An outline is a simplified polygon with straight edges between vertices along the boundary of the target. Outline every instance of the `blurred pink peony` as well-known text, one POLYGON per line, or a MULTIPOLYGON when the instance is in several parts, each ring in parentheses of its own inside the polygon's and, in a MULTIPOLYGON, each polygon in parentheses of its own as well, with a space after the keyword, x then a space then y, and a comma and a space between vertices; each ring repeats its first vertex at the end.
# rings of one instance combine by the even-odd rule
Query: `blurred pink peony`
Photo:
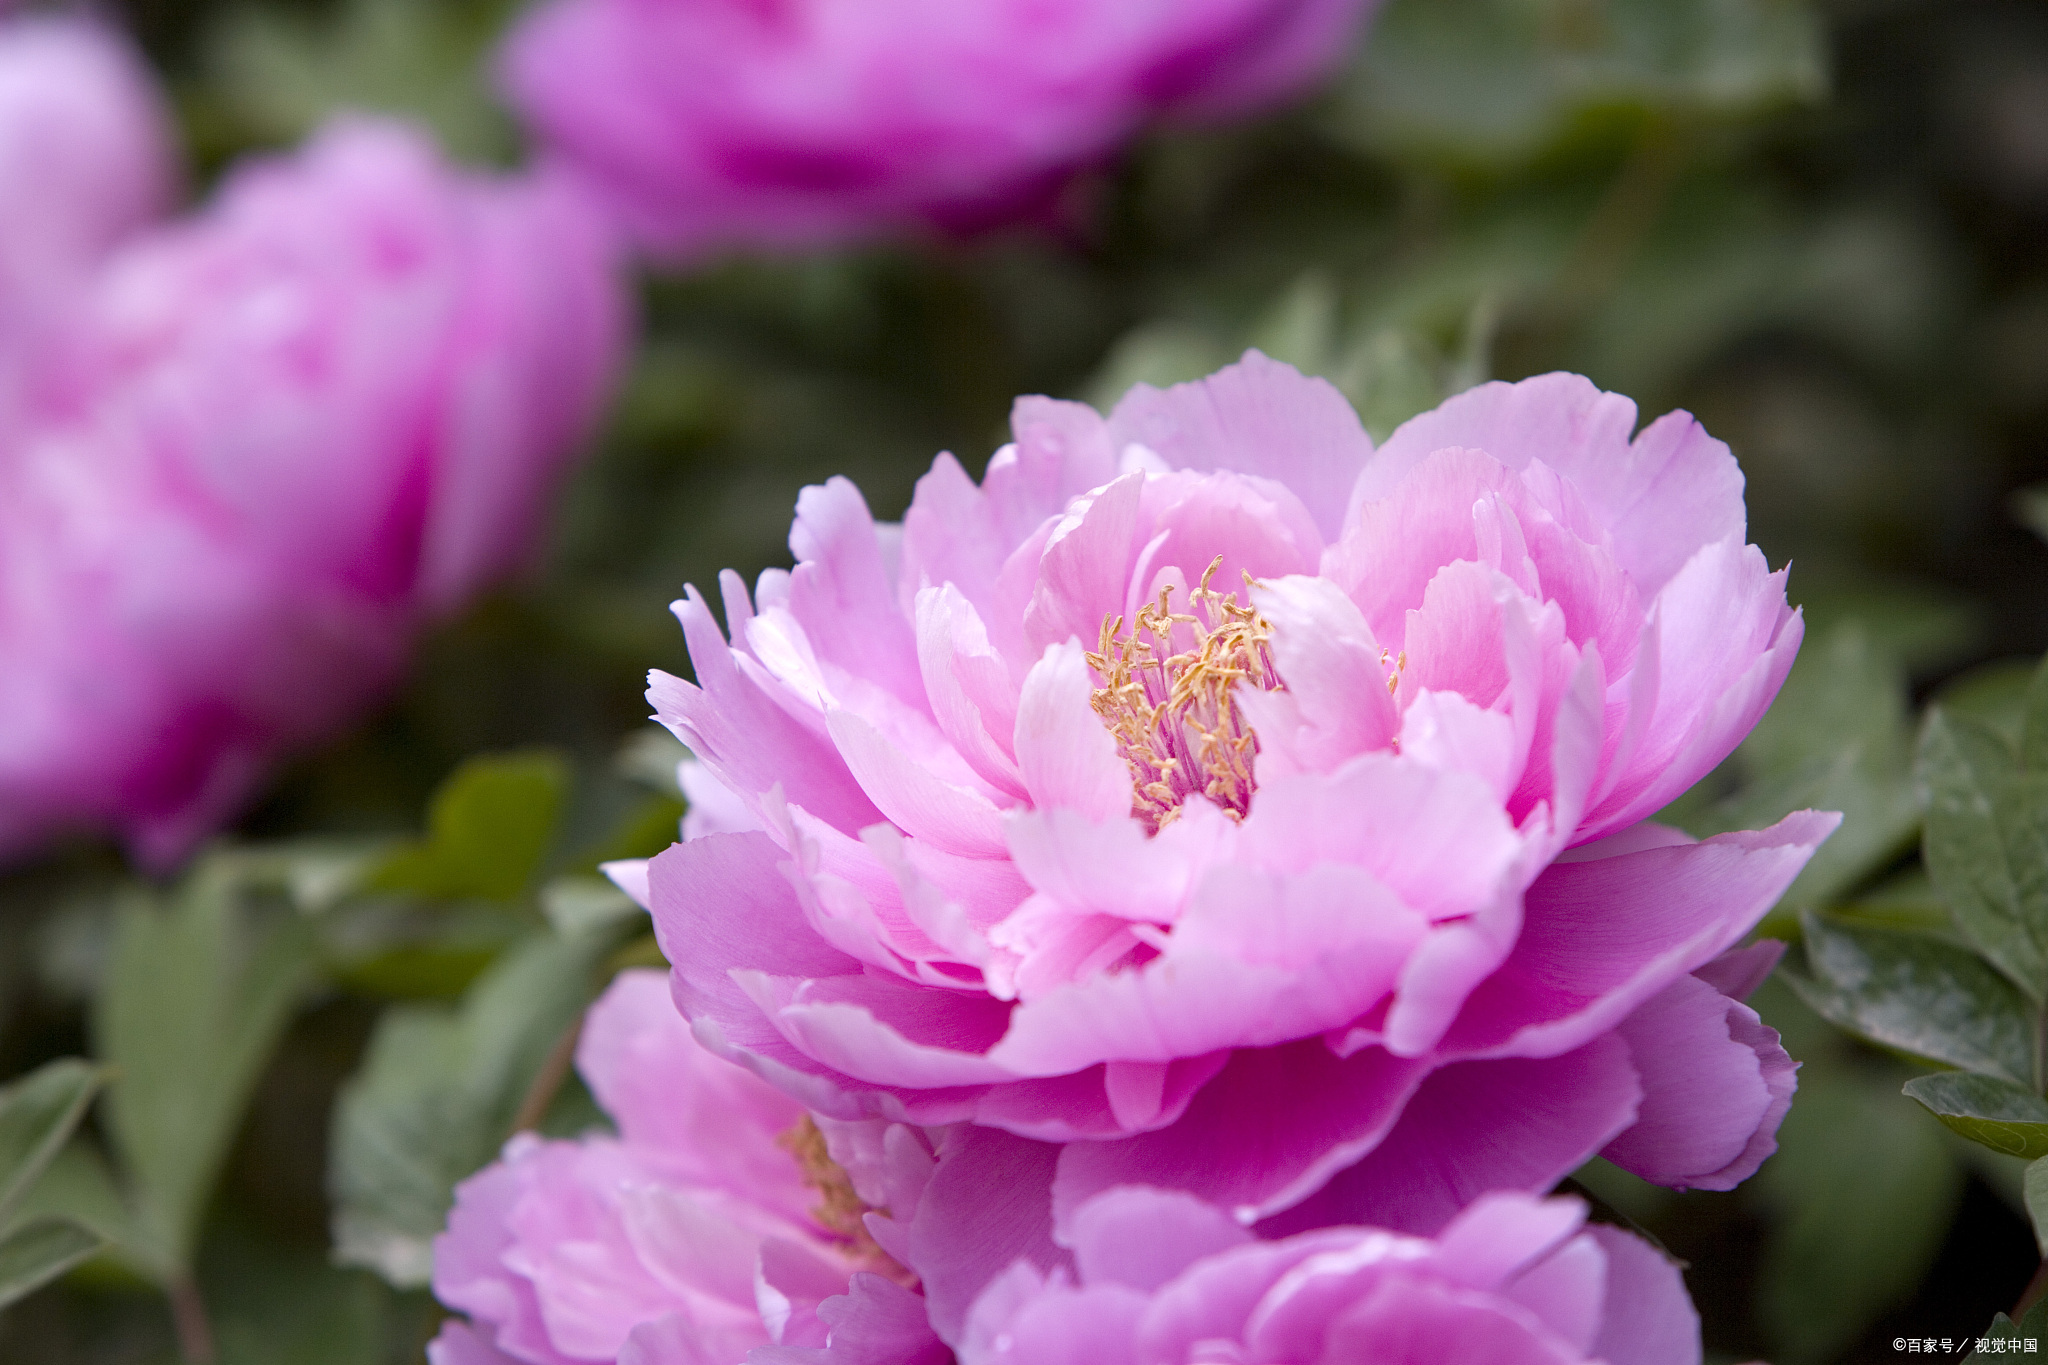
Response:
POLYGON ((752 1349, 780 1343, 800 1361, 829 1345, 837 1365, 936 1365, 950 1358, 926 1326, 921 1298, 898 1282, 909 1278, 876 1241, 903 1249, 896 1223, 873 1207, 913 1209, 933 1163, 922 1136, 900 1125, 812 1123, 795 1102, 697 1046, 670 1002, 660 973, 639 971, 622 974, 590 1012, 578 1050, 578 1068, 620 1135, 548 1142, 523 1133, 507 1144, 502 1161, 460 1185, 448 1228, 435 1242, 434 1292, 470 1320, 448 1324, 428 1351, 432 1365, 562 1365, 615 1360, 622 1365, 737 1365, 752 1349))
POLYGON ((0 18, 0 425, 19 418, 21 370, 35 349, 37 331, 114 245, 165 208, 176 179, 165 110, 139 58, 119 35, 94 22, 58 17, 0 18))
POLYGON ((803 492, 791 538, 796 570, 722 581, 731 645, 694 589, 678 604, 697 683, 655 673, 649 699, 694 753, 692 838, 615 876, 652 906, 680 1005, 704 1040, 822 1112, 936 1124, 966 1120, 1057 1143, 1059 1208, 1121 1183, 1183 1187, 1251 1222, 1300 1204, 1348 1166, 1312 1217, 1430 1232, 1486 1189, 1542 1190, 1597 1151, 1662 1184, 1729 1189, 1768 1156, 1793 1086, 1792 1063, 1740 997, 1769 966, 1768 952, 1720 958, 1750 930, 1837 821, 1815 812, 1701 842, 1644 820, 1721 761, 1766 709, 1794 658, 1802 622, 1745 532, 1741 476, 1728 450, 1680 412, 1636 432, 1634 405, 1569 375, 1483 386, 1409 422, 1377 452, 1336 390, 1256 354, 1199 384, 1133 391, 1107 420, 1081 405, 1027 398, 980 487, 942 455, 900 527, 878 526, 845 480, 803 492))
POLYGON ((614 204, 642 241, 673 256, 724 246, 810 246, 923 225, 968 230, 1041 211, 1077 171, 1105 160, 1151 118, 1220 118, 1281 101, 1329 72, 1341 59, 1375 0, 984 0, 553 0, 526 20, 509 43, 502 69, 513 102, 545 143, 566 157, 614 204))
POLYGON ((0 433, 0 857, 69 827, 115 827, 146 863, 166 865, 239 809, 277 756, 326 735, 397 677, 413 630, 514 566, 526 552, 545 495, 592 421, 620 347, 622 306, 607 238, 574 194, 550 178, 490 180, 453 173, 418 134, 364 120, 334 125, 295 156, 242 167, 205 212, 132 241, 108 262, 52 340, 33 418, 0 433))
POLYGON ((1357 1226, 1323 1228, 1275 1241, 1256 1241, 1222 1212, 1179 1193, 1121 1186, 1088 1200, 1074 1218, 1068 1263, 1048 1271, 1022 1259, 992 1283, 972 1307, 960 1353, 961 1365, 1064 1365, 1173 1365, 1227 1361, 1306 1365, 1332 1361, 1486 1362, 1490 1365, 1699 1365, 1700 1327, 1677 1267, 1644 1242, 1610 1227, 1584 1225, 1585 1207, 1576 1200, 1500 1194, 1480 1198, 1430 1240, 1357 1226))

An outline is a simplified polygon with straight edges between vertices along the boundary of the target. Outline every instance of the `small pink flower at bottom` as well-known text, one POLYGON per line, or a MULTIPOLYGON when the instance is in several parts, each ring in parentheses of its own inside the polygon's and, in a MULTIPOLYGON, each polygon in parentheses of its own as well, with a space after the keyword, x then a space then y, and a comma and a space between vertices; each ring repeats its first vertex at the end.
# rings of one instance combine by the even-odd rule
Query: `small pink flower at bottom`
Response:
POLYGON ((508 1361, 539 1365, 736 1365, 758 1347, 827 1348, 838 1363, 944 1361, 946 1353, 925 1324, 924 1304, 898 1260, 906 1234, 886 1212, 914 1208, 933 1161, 921 1135, 901 1125, 820 1123, 758 1079, 700 1049, 671 1002, 662 975, 645 971, 622 974, 590 1013, 578 1054, 578 1067, 620 1134, 551 1142, 523 1133, 508 1143, 501 1160, 461 1185, 448 1228, 435 1242, 434 1291, 470 1321, 449 1323, 428 1351, 434 1365, 481 1365, 508 1361))
POLYGON ((972 1306, 960 1355, 962 1365, 1320 1365, 1324 1362, 1519 1365, 1697 1365, 1701 1358, 1699 1324, 1677 1267, 1644 1242, 1610 1227, 1585 1225, 1585 1207, 1575 1199, 1496 1194, 1480 1198, 1431 1239, 1368 1227, 1326 1227, 1274 1241, 1257 1241, 1223 1212, 1181 1193, 1125 1185, 1097 1196, 1078 1209, 1069 1235, 1072 1264, 1046 1271, 1022 1259, 994 1281, 972 1306))

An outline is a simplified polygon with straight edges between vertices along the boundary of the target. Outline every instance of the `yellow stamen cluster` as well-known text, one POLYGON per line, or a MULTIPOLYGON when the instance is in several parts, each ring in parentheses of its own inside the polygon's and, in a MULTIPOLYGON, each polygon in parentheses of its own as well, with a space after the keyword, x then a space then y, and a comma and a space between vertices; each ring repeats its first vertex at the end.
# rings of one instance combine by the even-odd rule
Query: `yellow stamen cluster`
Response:
POLYGON ((1237 820, 1248 813, 1254 787, 1255 736, 1231 696, 1239 682, 1270 691, 1282 686, 1269 650, 1271 626, 1255 609, 1209 588, 1210 580, 1222 562, 1219 554, 1190 595, 1192 612, 1172 612, 1170 585, 1138 612, 1135 626, 1126 636, 1121 614, 1104 618, 1098 648, 1086 658, 1104 685, 1092 692, 1092 707, 1112 734, 1133 778, 1133 812, 1155 832, 1177 818, 1187 797, 1200 793, 1237 820), (1174 649, 1176 631, 1192 641, 1192 648, 1174 649))
POLYGON ((847 1172, 832 1159, 823 1133, 809 1114, 779 1136, 776 1142, 795 1158, 805 1183, 819 1194, 821 1202, 810 1209, 811 1218, 827 1232, 847 1243, 848 1256, 862 1269, 877 1273, 908 1287, 916 1285, 917 1277, 884 1252, 873 1238, 862 1219, 868 1211, 888 1213, 888 1209, 874 1210, 859 1197, 847 1172))

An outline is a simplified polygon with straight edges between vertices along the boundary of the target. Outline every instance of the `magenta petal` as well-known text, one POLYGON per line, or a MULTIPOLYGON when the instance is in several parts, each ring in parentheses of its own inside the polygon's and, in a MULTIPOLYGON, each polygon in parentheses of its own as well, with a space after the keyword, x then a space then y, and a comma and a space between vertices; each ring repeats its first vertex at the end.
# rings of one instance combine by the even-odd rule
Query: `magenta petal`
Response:
POLYGON ((1613 1227, 1595 1226, 1588 1230, 1608 1256, 1605 1324, 1592 1353, 1610 1365, 1698 1365, 1702 1358, 1699 1317, 1686 1291, 1680 1268, 1650 1245, 1613 1227))
POLYGON ((1786 951, 1786 944, 1780 940, 1762 939, 1745 947, 1728 951, 1696 970, 1693 974, 1729 998, 1740 1001, 1745 1000, 1769 977, 1786 951))
POLYGON ((429 1365, 529 1365, 524 1362, 499 1350, 485 1333, 456 1318, 443 1323, 438 1333, 425 1349, 429 1365))
POLYGON ((939 849, 964 856, 997 857, 1004 853, 1001 810, 981 793, 946 782, 852 711, 834 710, 827 715, 828 730, 848 768, 878 809, 907 834, 931 840, 939 849))
POLYGON ((1111 1282, 1147 1292, 1159 1288, 1196 1261, 1252 1242, 1253 1236, 1214 1207, 1186 1193, 1127 1185, 1095 1196, 1072 1213, 1061 1239, 1073 1249, 1082 1280, 1088 1284, 1111 1282))
POLYGON ((1364 481, 1366 496, 1377 497, 1435 452, 1452 447, 1478 448, 1517 472, 1538 461, 1572 481, 1602 524, 1611 529, 1620 561, 1646 595, 1659 589, 1698 547, 1744 531, 1743 475, 1725 445, 1709 437, 1689 415, 1678 411, 1657 419, 1631 441, 1638 415, 1635 404, 1574 374, 1549 374, 1515 383, 1483 384, 1404 424, 1388 438, 1364 481))
POLYGON ((1130 814, 1133 800, 1131 775, 1117 750, 1115 739, 1092 709, 1090 698, 1095 684, 1077 641, 1051 645, 1025 678, 1015 721, 1014 752, 1036 811, 1068 808, 1095 822, 1122 821, 1130 814))
POLYGON ((1481 1194, 1496 1190, 1545 1191, 1592 1156, 1633 1121, 1642 1092, 1625 1044, 1609 1034, 1563 1056, 1539 1061, 1517 1059, 1459 1064, 1434 1073, 1409 1100, 1396 1125, 1363 1159, 1339 1172, 1309 1199, 1260 1224, 1261 1235, 1274 1236, 1333 1223, 1364 1223, 1427 1235, 1442 1227, 1481 1194))
POLYGON ((791 717, 739 669, 731 650, 693 586, 673 608, 683 625, 697 679, 696 686, 659 671, 651 673, 647 697, 661 720, 734 791, 755 795, 780 784, 790 800, 849 834, 883 818, 827 741, 791 717))
POLYGON ((1706 964, 1739 939, 1776 900, 1841 817, 1830 813, 1799 812, 1765 831, 1725 834, 1698 844, 1660 847, 1596 860, 1554 863, 1524 895, 1524 925, 1506 962, 1476 990, 1438 1048, 1445 1055, 1551 1055, 1608 1029, 1676 976, 1706 964))
POLYGON ((1752 1174, 1775 1149, 1775 1130, 1791 1104, 1797 1066, 1755 1012, 1696 977, 1686 975, 1646 1002, 1616 1029, 1627 1042, 1645 1091, 1637 1123, 1603 1150, 1610 1160, 1652 1182, 1683 1188, 1731 1189, 1752 1174))
POLYGON ((823 1351, 774 1347, 758 1348, 747 1356, 748 1365, 952 1365, 954 1357, 928 1325, 925 1298, 877 1275, 857 1272, 846 1294, 827 1299, 817 1308, 817 1316, 828 1332, 823 1351))
MULTIPOLYGON (((664 972, 632 970, 621 973, 588 1012, 577 1050, 577 1068, 626 1141, 691 1157, 690 1180, 708 1187, 721 1187, 771 1206, 791 1203, 797 1192, 787 1155, 774 1140, 803 1116, 802 1107, 755 1076, 706 1052, 691 1036, 689 1026, 676 1007, 664 972)), ((795 1201, 790 1211, 799 1214, 805 1205, 795 1201)))
POLYGON ((1134 473, 1118 479, 1077 502, 1051 531, 1036 567, 1036 583, 1023 618, 1025 644, 1035 653, 1072 639, 1093 646, 1106 619, 1124 612, 1127 584, 1138 547, 1134 541, 1145 481, 1143 473, 1134 473))
POLYGON ((798 565, 791 573, 788 607, 819 655, 881 687, 911 708, 922 711, 926 704, 917 668, 915 635, 897 598, 895 579, 865 500, 851 480, 835 476, 824 485, 808 487, 800 493, 789 543, 798 565))
POLYGON ((1484 1362, 1488 1365, 1577 1365, 1583 1359, 1527 1312, 1492 1297, 1433 1283, 1400 1278, 1387 1280, 1366 1299, 1332 1324, 1323 1339, 1322 1362, 1371 1361, 1375 1365, 1442 1365, 1446 1362, 1484 1362))
POLYGON ((760 971, 735 971, 735 981, 805 1055, 842 1074, 874 1084, 924 1089, 994 1083, 1012 1079, 1015 1073, 987 1059, 986 1052, 1003 1035, 1012 1007, 983 995, 923 988, 878 974, 847 974, 811 979, 778 976, 760 971))
POLYGON ((923 682, 939 728, 975 772, 997 790, 1017 798, 1025 794, 1010 746, 1016 723, 1014 703, 1005 710, 983 708, 982 699, 1008 701, 1008 667, 990 644, 985 626, 973 606, 952 584, 920 590, 915 602, 919 661, 923 682))
POLYGON ((1186 1190, 1248 1222, 1293 1204, 1376 1144, 1393 1124, 1428 1069, 1425 1063, 1395 1058, 1376 1048, 1340 1061, 1316 1038, 1280 1047, 1237 1051, 1171 1127, 1111 1142, 1074 1142, 1061 1151, 1055 1194, 1062 1226, 1088 1198, 1119 1184, 1144 1184, 1186 1190))
POLYGON ((1163 390, 1139 384, 1117 405, 1108 422, 1114 448, 1135 442, 1161 455, 1172 468, 1201 471, 1232 470, 1272 479, 1290 488, 1315 517, 1326 541, 1336 539, 1354 482, 1372 455, 1372 445, 1354 410, 1333 385, 1249 350, 1240 361, 1205 379, 1163 390))
POLYGON ((910 1238, 914 1266, 922 1278, 931 1326, 945 1341, 958 1346, 970 1305, 987 1284, 1021 1257, 1044 1269, 1066 1263, 1069 1257, 1053 1242, 1052 1185, 1061 1148, 982 1127, 960 1127, 947 1135, 936 1167, 911 1223, 910 1238))

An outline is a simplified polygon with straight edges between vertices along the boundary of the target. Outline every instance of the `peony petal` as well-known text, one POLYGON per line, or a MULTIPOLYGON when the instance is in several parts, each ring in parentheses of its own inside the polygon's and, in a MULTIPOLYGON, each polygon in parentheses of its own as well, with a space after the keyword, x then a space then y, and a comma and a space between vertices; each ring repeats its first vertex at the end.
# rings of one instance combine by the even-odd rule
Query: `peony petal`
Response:
POLYGON ((1271 1237, 1331 1223, 1365 1223, 1423 1235, 1436 1232, 1479 1196, 1491 1190, 1545 1191, 1591 1157, 1633 1121, 1641 1092, 1626 1044, 1606 1034, 1574 1052, 1539 1061, 1517 1059, 1461 1064, 1437 1071, 1415 1092, 1391 1130, 1358 1162, 1341 1171, 1307 1199, 1261 1224, 1260 1235, 1271 1237))
POLYGON ((1062 1227, 1086 1199, 1118 1184, 1146 1184, 1185 1190, 1249 1222, 1297 1202, 1381 1140, 1429 1069, 1424 1063, 1394 1058, 1377 1048, 1340 1061, 1315 1039, 1278 1047, 1237 1050, 1171 1127, 1111 1142, 1076 1142, 1062 1149, 1055 1192, 1062 1227))
POLYGON ((659 719, 734 791, 752 795, 781 783, 791 800, 849 834, 883 818, 828 742, 793 719, 740 670, 733 654, 694 587, 673 608, 682 622, 698 681, 695 686, 660 671, 651 672, 647 696, 659 719))
POLYGON ((1613 1365, 1701 1365, 1700 1319, 1685 1288, 1680 1268, 1647 1243, 1616 1228, 1595 1225, 1587 1230, 1607 1254, 1608 1271, 1604 1327, 1590 1354, 1613 1365))
POLYGON ((1521 843, 1497 801, 1481 780, 1460 772, 1446 772, 1383 753, 1357 756, 1331 774, 1303 774, 1262 784, 1239 840, 1238 856, 1253 866, 1294 873, 1325 861, 1367 869, 1406 903, 1433 919, 1465 915, 1501 894, 1504 879, 1521 853, 1521 843))
POLYGON ((1174 468, 1200 471, 1231 470, 1269 478, 1290 488, 1315 517, 1324 540, 1336 540, 1351 490, 1374 450, 1351 404, 1326 380, 1311 378, 1254 350, 1206 379, 1162 390, 1138 384, 1117 405, 1108 421, 1111 446, 1117 451, 1134 442, 1160 454, 1174 468))
POLYGON ((695 1041, 670 992, 666 972, 633 969, 620 974, 587 1013, 576 1052, 577 1069, 627 1142, 690 1158, 689 1181, 727 1191, 799 1217, 807 1207, 807 1195, 775 1138, 802 1118, 803 1108, 747 1071, 708 1053, 695 1041))
POLYGON ((1126 591, 1138 546, 1134 539, 1146 475, 1133 473, 1116 480, 1076 502, 1054 526, 1035 565, 1029 603, 1022 616, 1024 643, 1041 656, 1046 647, 1074 640, 1093 646, 1105 621, 1125 611, 1126 591))
POLYGON ((1515 383, 1485 383, 1409 421, 1391 435, 1361 481, 1361 499, 1380 498, 1436 452, 1453 447, 1477 448, 1517 472, 1539 461, 1569 481, 1601 524, 1612 529, 1618 560, 1645 595, 1656 592, 1697 548, 1744 531, 1743 476, 1726 446, 1708 436, 1689 415, 1677 411, 1656 420, 1631 443, 1638 412, 1628 398, 1603 392, 1579 375, 1549 374, 1515 383))
POLYGON ((1024 682, 1017 715, 1013 749, 1035 809, 1068 808, 1097 823, 1128 818, 1133 804, 1132 779, 1111 734, 1089 704, 1094 684, 1078 641, 1049 645, 1024 682))
POLYGON ((1724 834, 1699 844, 1659 847, 1592 861, 1556 863, 1537 879, 1525 896, 1525 923, 1506 962, 1477 989, 1438 1047, 1442 1056, 1555 1055, 1611 1028, 1667 982, 1712 960, 1738 940, 1766 912, 1840 819, 1835 814, 1799 812, 1765 831, 1724 834))
POLYGON ((1241 868, 1218 869, 1205 880, 1164 954, 1138 967, 1067 984, 1019 1006, 1003 1039, 989 1055, 1020 1074, 1061 1074, 1102 1060, 1161 1062, 1237 1047, 1259 1047, 1321 1033, 1354 1020, 1387 994, 1407 950, 1424 933, 1423 921, 1358 868, 1324 863, 1292 878, 1241 868))
POLYGON ((1259 740, 1257 771, 1262 783, 1293 772, 1326 771, 1358 753, 1388 748, 1402 720, 1387 690, 1370 684, 1386 675, 1379 645, 1353 601, 1326 579, 1298 575, 1262 582, 1253 591, 1253 599, 1272 626, 1271 650, 1276 670, 1286 685, 1273 691, 1239 688, 1235 700, 1259 740))
POLYGON ((486 1333, 458 1319, 451 1318, 445 1321, 426 1349, 429 1365, 528 1365, 522 1361, 499 1350, 486 1333))
POLYGON ((1096 1195, 1074 1211, 1060 1240, 1072 1248, 1083 1283, 1112 1282, 1143 1291, 1158 1289, 1196 1261, 1253 1242, 1252 1235, 1212 1206, 1183 1192, 1127 1185, 1096 1195))
POLYGON ((1754 1172, 1776 1147, 1775 1131, 1791 1103, 1797 1072, 1774 1031, 1763 1025, 1754 1012, 1694 976, 1682 977, 1634 1011, 1615 1032, 1627 1042, 1645 1091, 1637 1122, 1604 1150, 1603 1156, 1650 1181, 1682 1188, 1731 1189, 1754 1172))
POLYGON ((921 710, 925 705, 913 631, 897 596, 895 579, 875 523, 858 488, 844 477, 833 477, 825 485, 806 487, 799 497, 789 545, 798 565, 791 573, 787 607, 820 656, 886 690, 910 708, 921 710))
POLYGON ((930 840, 942 850, 970 857, 1001 857, 1005 851, 1001 811, 986 797, 968 788, 953 785, 932 774, 865 720, 849 711, 836 709, 827 714, 828 729, 847 767, 879 810, 908 835, 930 840))
POLYGON ((1330 1326, 1321 1343, 1326 1361, 1372 1361, 1376 1365, 1437 1365, 1451 1361, 1483 1361, 1490 1365, 1576 1365, 1583 1359, 1527 1312, 1488 1296, 1404 1277, 1387 1281, 1330 1326))
POLYGON ((962 1127, 946 1135, 934 1172, 910 1226, 913 1261, 922 1277, 930 1323, 941 1338, 958 1346, 971 1303, 987 1284, 1021 1258, 1045 1270, 1069 1259, 1053 1241, 1052 1185, 1060 1148, 987 1128, 962 1127))
POLYGON ((1008 693, 1008 666, 994 650, 981 619, 970 602, 949 583, 943 587, 922 589, 915 599, 919 664, 924 687, 941 731, 978 775, 999 791, 1019 799, 1026 795, 1009 743, 1016 727, 1015 706, 1008 693), (1011 703, 1005 708, 987 705, 992 700, 1011 703))

